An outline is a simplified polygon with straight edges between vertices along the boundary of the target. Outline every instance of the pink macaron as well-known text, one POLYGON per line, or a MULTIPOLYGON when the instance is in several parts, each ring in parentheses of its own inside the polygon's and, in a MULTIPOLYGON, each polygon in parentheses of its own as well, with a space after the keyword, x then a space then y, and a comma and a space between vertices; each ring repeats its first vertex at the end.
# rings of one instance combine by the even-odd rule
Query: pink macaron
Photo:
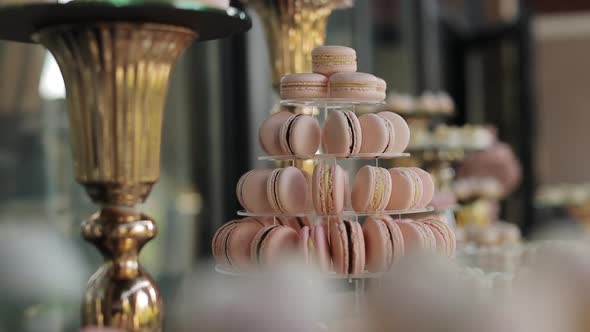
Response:
POLYGON ((351 196, 351 201, 353 209, 358 212, 370 212, 383 211, 389 202, 392 191, 392 180, 387 169, 365 165, 356 173, 351 196))
POLYGON ((399 227, 390 216, 372 216, 367 219, 362 226, 366 250, 366 267, 369 272, 380 272, 389 271, 396 260, 403 256, 404 248, 403 236, 399 227))
POLYGON ((434 195, 435 189, 434 182, 431 175, 423 169, 415 167, 410 168, 420 177, 422 185, 422 196, 420 201, 417 206, 419 208, 423 208, 427 206, 431 202, 434 195))
POLYGON ((386 99, 386 95, 387 85, 386 81, 381 78, 377 77, 377 83, 376 100, 384 100, 386 99))
POLYGON ((437 250, 442 253, 450 257, 454 256, 456 249, 456 238, 454 233, 452 229, 443 221, 437 218, 433 217, 429 217, 421 220, 421 222, 430 226, 434 234, 438 233, 440 236, 437 240, 442 240, 442 244, 437 242, 437 250))
POLYGON ((426 251, 430 246, 429 241, 421 226, 409 219, 404 219, 396 221, 396 222, 401 231, 403 236, 404 246, 405 252, 426 251))
POLYGON ((333 265, 336 273, 346 275, 357 275, 365 271, 365 244, 362 229, 359 223, 354 221, 339 219, 341 218, 335 218, 330 220, 329 235, 333 265))
POLYGON ((308 157, 316 153, 320 146, 321 130, 318 121, 313 115, 293 114, 284 122, 280 129, 279 136, 279 140, 281 148, 284 154, 289 155, 295 155, 301 157, 308 157))
POLYGON ((409 168, 398 167, 400 168, 393 168, 389 169, 392 185, 394 189, 392 190, 389 201, 387 205, 387 210, 393 211, 394 210, 403 210, 414 209, 418 207, 422 199, 422 184, 421 179, 416 172, 409 168))
POLYGON ((328 113, 322 131, 322 147, 324 153, 336 154, 339 156, 345 157, 359 152, 361 148, 362 140, 361 126, 357 117, 352 111, 332 111, 328 113))
POLYGON ((392 123, 395 134, 395 140, 392 147, 391 152, 401 153, 405 151, 410 141, 410 129, 406 121, 399 115, 393 112, 386 111, 382 112, 379 112, 378 115, 389 120, 392 123))
POLYGON ((393 124, 386 118, 376 114, 368 113, 370 114, 365 114, 359 117, 359 122, 361 127, 362 137, 362 144, 360 149, 360 153, 388 153, 393 152, 396 138, 393 124))
POLYGON ((357 60, 356 51, 351 48, 343 46, 335 46, 330 45, 326 46, 319 46, 312 50, 312 72, 329 76, 335 73, 342 72, 356 72, 357 68, 357 60))
POLYGON ((312 198, 314 207, 317 214, 322 215, 333 215, 340 214, 344 208, 345 196, 345 174, 341 167, 337 165, 331 165, 320 163, 314 169, 312 180, 312 198))
POLYGON ((312 261, 310 246, 310 243, 311 239, 310 234, 311 230, 308 226, 304 226, 299 232, 299 249, 302 254, 304 262, 306 265, 310 265, 312 261))
POLYGON ((312 259, 322 272, 327 272, 331 270, 332 264, 330 253, 329 243, 328 236, 325 225, 314 225, 311 230, 311 237, 313 246, 311 251, 312 259))
POLYGON ((274 212, 284 214, 298 214, 306 211, 309 203, 308 190, 308 186, 307 181, 303 173, 295 167, 287 167, 273 170, 269 176, 266 186, 267 199, 274 212))
POLYGON ((212 244, 213 255, 218 263, 237 270, 246 270, 251 266, 250 245, 254 237, 264 226, 262 222, 255 218, 243 218, 245 219, 231 221, 220 227, 213 237, 212 244))
POLYGON ((370 74, 356 72, 352 73, 337 73, 331 76, 329 80, 329 97, 334 98, 364 100, 376 100, 377 90, 377 78, 370 74))
POLYGON ((290 227, 275 225, 267 226, 258 231, 251 243, 250 250, 250 254, 253 264, 270 267, 280 264, 285 257, 295 256, 298 251, 300 241, 298 233, 290 227))
POLYGON ((280 95, 282 99, 291 99, 295 100, 299 99, 303 99, 326 98, 328 95, 328 78, 323 75, 315 73, 297 73, 295 74, 289 74, 282 77, 280 84, 280 95))
POLYGON ((270 213, 274 211, 268 200, 267 195, 267 183, 269 178, 273 171, 270 169, 254 169, 244 174, 238 181, 236 189, 236 193, 238 200, 243 207, 248 211, 256 213, 270 213))
POLYGON ((259 129, 259 142, 261 147, 268 155, 273 156, 283 155, 284 153, 280 143, 280 132, 282 125, 294 114, 287 111, 279 111, 281 112, 274 113, 267 117, 262 123, 259 129))

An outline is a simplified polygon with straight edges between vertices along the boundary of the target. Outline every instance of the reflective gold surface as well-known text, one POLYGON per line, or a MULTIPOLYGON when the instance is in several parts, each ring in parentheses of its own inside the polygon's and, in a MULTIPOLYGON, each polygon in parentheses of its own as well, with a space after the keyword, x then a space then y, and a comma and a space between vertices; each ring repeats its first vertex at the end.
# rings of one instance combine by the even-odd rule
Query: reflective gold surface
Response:
POLYGON ((76 178, 86 189, 93 201, 106 207, 82 224, 82 236, 100 250, 106 261, 89 281, 82 307, 83 325, 116 327, 129 331, 161 331, 163 313, 162 300, 154 281, 139 265, 139 251, 157 232, 155 221, 133 210, 133 206, 145 200, 160 174, 160 149, 163 111, 171 70, 178 57, 197 36, 192 30, 167 25, 117 22, 53 26, 40 31, 33 37, 47 47, 56 58, 65 81, 72 147, 75 165, 76 178))
POLYGON ((144 272, 139 263, 139 252, 144 245, 158 233, 155 222, 148 217, 130 210, 110 209, 104 209, 82 224, 82 233, 84 238, 98 247, 105 259, 104 263, 89 281, 83 301, 82 316, 84 325, 117 327, 130 331, 161 331, 163 311, 161 298, 155 283, 148 274, 144 272))
POLYGON ((56 58, 65 81, 71 133, 71 139, 77 180, 84 185, 91 198, 97 203, 132 206, 145 200, 160 174, 160 147, 163 110, 171 70, 178 57, 196 36, 191 30, 165 25, 116 22, 79 25, 67 25, 55 26, 41 30, 34 38, 47 47, 56 58))
POLYGON ((263 22, 272 63, 272 76, 273 86, 278 94, 281 77, 285 74, 311 72, 312 67, 311 56, 311 51, 316 47, 324 44, 328 18, 339 1, 329 0, 250 0, 246 2, 257 12, 263 22))

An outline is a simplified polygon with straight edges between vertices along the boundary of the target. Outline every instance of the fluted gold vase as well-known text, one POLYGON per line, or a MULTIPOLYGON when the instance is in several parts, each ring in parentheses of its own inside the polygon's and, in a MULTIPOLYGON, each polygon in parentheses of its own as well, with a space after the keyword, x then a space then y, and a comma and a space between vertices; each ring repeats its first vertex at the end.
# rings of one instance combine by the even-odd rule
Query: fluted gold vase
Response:
POLYGON ((82 232, 85 239, 95 245, 103 254, 105 261, 89 282, 83 303, 82 314, 84 325, 117 327, 127 331, 161 331, 163 310, 158 288, 139 263, 139 253, 143 245, 157 234, 156 224, 153 220, 137 211, 134 207, 146 199, 160 172, 160 147, 164 104, 172 68, 180 54, 187 48, 197 35, 191 30, 174 26, 158 24, 111 22, 53 26, 40 30, 34 38, 47 47, 57 60, 65 82, 76 178, 82 184, 93 201, 101 206, 101 210, 83 223, 82 232))

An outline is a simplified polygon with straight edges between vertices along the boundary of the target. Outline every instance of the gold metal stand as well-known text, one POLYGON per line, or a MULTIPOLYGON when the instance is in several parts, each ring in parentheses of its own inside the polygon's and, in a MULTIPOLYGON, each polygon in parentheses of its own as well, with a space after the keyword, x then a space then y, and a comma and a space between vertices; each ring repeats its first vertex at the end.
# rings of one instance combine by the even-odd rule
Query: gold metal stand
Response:
POLYGON ((156 224, 149 218, 135 211, 133 207, 146 199, 159 176, 160 164, 160 148, 163 110, 171 69, 179 56, 197 35, 189 29, 165 25, 114 22, 79 25, 60 25, 43 29, 34 37, 51 51, 59 65, 63 75, 68 97, 68 109, 77 182, 82 184, 93 201, 104 206, 101 211, 83 224, 83 237, 97 247, 105 257, 105 262, 91 279, 84 298, 82 311, 84 325, 114 326, 133 331, 160 331, 162 323, 162 301, 155 283, 142 269, 139 263, 139 250, 157 234, 156 224))
POLYGON ((203 40, 225 37, 233 33, 247 30, 252 24, 244 13, 232 8, 225 11, 198 5, 189 9, 189 3, 178 7, 173 3, 152 2, 144 4, 134 1, 127 4, 100 2, 74 2, 70 4, 33 4, 0 8, 0 38, 25 42, 37 41, 47 47, 57 60, 63 76, 66 87, 72 146, 77 181, 82 184, 93 201, 101 206, 101 210, 82 224, 82 236, 99 249, 106 260, 90 280, 83 300, 82 313, 83 325, 108 326, 130 331, 161 331, 163 319, 162 299, 154 281, 142 268, 139 262, 139 253, 143 246, 158 234, 155 222, 135 209, 136 205, 146 200, 160 173, 160 151, 163 111, 171 71, 179 55, 197 38, 203 40))

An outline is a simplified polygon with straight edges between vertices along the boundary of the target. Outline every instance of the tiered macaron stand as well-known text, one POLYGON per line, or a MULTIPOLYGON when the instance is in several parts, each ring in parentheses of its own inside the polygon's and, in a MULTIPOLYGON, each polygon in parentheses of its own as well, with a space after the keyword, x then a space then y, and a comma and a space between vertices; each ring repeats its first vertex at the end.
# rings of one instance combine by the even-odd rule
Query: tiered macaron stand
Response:
MULTIPOLYGON (((319 118, 321 123, 325 120, 329 112, 347 110, 355 112, 359 106, 363 109, 372 108, 376 110, 384 103, 375 101, 344 99, 327 99, 320 99, 282 100, 280 105, 289 106, 311 108, 307 114, 313 114, 319 118)), ((372 162, 375 167, 385 160, 410 157, 410 153, 359 153, 347 155, 328 154, 319 152, 313 155, 305 156, 284 155, 268 156, 259 156, 257 160, 272 161, 280 161, 293 164, 300 159, 313 160, 314 164, 323 163, 337 164, 346 160, 362 160, 366 162, 372 162)), ((319 218, 339 217, 358 222, 365 217, 376 215, 388 215, 399 218, 407 216, 436 213, 441 213, 430 206, 429 207, 409 210, 400 210, 369 212, 357 212, 348 207, 339 215, 319 215, 314 212, 309 212, 290 215, 269 213, 256 213, 244 210, 237 211, 237 216, 250 217, 269 217, 273 218, 286 217, 307 217, 313 221, 319 218)), ((381 273, 370 273, 366 272, 358 275, 344 275, 333 273, 326 274, 325 278, 336 279, 347 279, 351 282, 355 281, 356 289, 359 280, 380 278, 381 273)), ((242 272, 229 270, 223 266, 217 265, 215 269, 219 273, 231 276, 251 276, 256 273, 248 272, 242 272)))
POLYGON ((65 81, 72 147, 77 181, 83 185, 92 200, 102 208, 82 224, 82 236, 99 249, 105 258, 104 263, 89 281, 82 305, 82 324, 113 327, 129 331, 161 331, 164 311, 162 298, 154 281, 139 263, 139 254, 142 247, 158 233, 155 221, 138 211, 134 206, 145 201, 159 176, 162 117, 170 74, 178 57, 192 42, 223 38, 249 29, 252 23, 244 12, 231 7, 226 10, 217 9, 190 2, 124 1, 74 1, 66 4, 50 3, 34 3, 0 8, 0 39, 29 43, 37 42, 47 47, 57 60, 65 81))

